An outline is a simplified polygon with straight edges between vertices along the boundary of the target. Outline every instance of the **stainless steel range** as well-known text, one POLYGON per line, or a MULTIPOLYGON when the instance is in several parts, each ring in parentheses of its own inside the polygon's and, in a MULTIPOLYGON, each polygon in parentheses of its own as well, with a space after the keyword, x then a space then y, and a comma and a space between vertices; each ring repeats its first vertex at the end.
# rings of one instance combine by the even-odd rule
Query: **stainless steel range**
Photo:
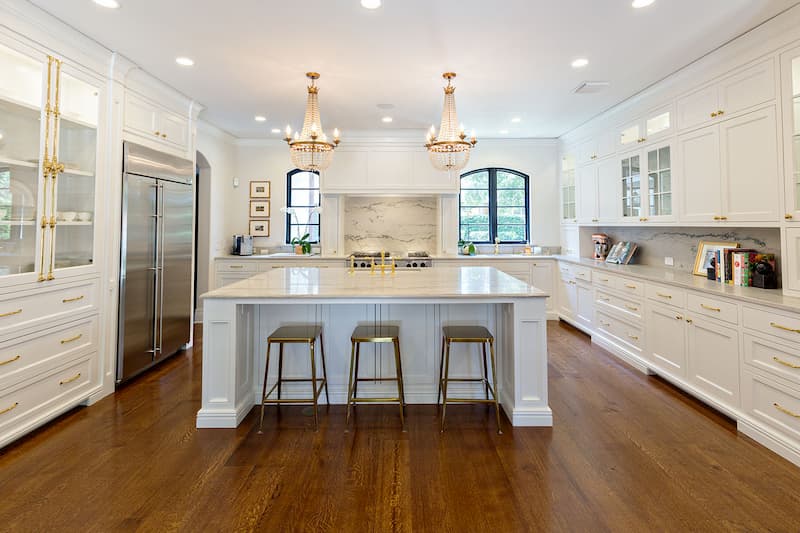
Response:
POLYGON ((385 252, 375 251, 355 251, 346 260, 346 267, 352 266, 357 269, 368 269, 372 267, 373 261, 375 265, 380 265, 382 259, 388 266, 394 258, 397 269, 427 268, 432 266, 432 262, 428 253, 423 251, 417 251, 409 252, 404 255, 399 255, 389 252, 385 252))

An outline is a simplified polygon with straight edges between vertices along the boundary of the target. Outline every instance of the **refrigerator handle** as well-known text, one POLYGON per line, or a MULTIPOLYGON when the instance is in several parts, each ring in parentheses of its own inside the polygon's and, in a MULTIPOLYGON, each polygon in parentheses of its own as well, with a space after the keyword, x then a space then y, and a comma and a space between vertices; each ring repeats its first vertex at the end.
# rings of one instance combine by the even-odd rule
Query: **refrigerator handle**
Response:
POLYGON ((160 276, 158 285, 160 293, 159 298, 158 321, 158 343, 157 348, 159 355, 163 347, 163 320, 164 298, 164 278, 163 274, 165 254, 164 238, 165 228, 165 215, 164 211, 165 205, 164 185, 159 183, 159 188, 161 204, 159 208, 160 222, 160 235, 159 239, 160 253, 160 263, 159 268, 160 276))
MULTIPOLYGON (((154 296, 158 299, 159 293, 159 287, 162 279, 159 262, 159 250, 161 243, 159 232, 159 226, 160 213, 158 209, 158 199, 160 192, 160 185, 151 185, 151 187, 156 189, 156 197, 155 214, 151 215, 155 220, 156 228, 155 243, 155 247, 153 259, 153 267, 150 269, 154 271, 154 296)), ((158 352, 158 322, 156 317, 153 318, 153 345, 151 352, 154 360, 158 352)), ((154 306, 157 310, 157 302, 154 306)))

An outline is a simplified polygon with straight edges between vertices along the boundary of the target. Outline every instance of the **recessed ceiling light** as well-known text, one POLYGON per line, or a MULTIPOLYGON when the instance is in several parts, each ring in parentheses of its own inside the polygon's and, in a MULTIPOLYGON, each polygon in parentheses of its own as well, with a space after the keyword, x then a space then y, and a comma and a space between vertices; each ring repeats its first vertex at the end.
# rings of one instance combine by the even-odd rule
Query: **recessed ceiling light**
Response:
POLYGON ((119 2, 116 0, 93 0, 95 4, 106 8, 115 9, 119 8, 120 6, 119 2))
POLYGON ((500 129, 499 134, 503 135, 507 135, 509 132, 509 130, 507 130, 503 129, 505 130, 501 130, 500 129))
POLYGON ((384 123, 389 123, 393 122, 393 118, 390 116, 385 116, 380 120, 384 123))
POLYGON ((376 9, 380 7, 381 5, 381 0, 361 0, 361 4, 363 8, 370 9, 376 9))
POLYGON ((572 68, 582 68, 588 65, 589 63, 588 59, 584 58, 576 58, 571 64, 572 68))
POLYGON ((654 3, 655 0, 633 0, 631 4, 633 8, 641 8, 649 6, 654 3))
POLYGON ((194 65, 194 61, 190 58, 186 57, 177 57, 175 60, 178 65, 189 67, 194 65))
POLYGON ((521 118, 519 117, 513 117, 511 120, 512 123, 519 123, 521 122, 521 118))
POLYGON ((254 118, 255 121, 260 122, 264 122, 267 120, 265 116, 260 115, 256 115, 254 118))
POLYGON ((281 133, 281 130, 278 128, 274 128, 270 131, 274 134, 281 133))

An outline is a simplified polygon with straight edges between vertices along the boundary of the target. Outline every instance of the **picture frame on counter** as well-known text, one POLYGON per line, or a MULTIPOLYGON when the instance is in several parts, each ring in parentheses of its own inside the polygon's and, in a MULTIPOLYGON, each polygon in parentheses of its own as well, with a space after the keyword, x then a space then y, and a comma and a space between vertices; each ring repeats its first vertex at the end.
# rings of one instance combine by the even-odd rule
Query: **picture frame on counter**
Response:
POLYGON ((249 212, 250 218, 268 218, 270 215, 270 200, 251 200, 249 212))
POLYGON ((250 198, 267 199, 271 197, 271 186, 270 181, 250 181, 250 198))
POLYGON ((254 237, 270 237, 270 220, 250 220, 249 225, 249 234, 254 237))
POLYGON ((707 277, 707 268, 714 266, 713 262, 716 252, 731 248, 737 248, 741 245, 737 242, 722 242, 700 241, 697 248, 697 253, 693 270, 693 274, 698 276, 707 277))

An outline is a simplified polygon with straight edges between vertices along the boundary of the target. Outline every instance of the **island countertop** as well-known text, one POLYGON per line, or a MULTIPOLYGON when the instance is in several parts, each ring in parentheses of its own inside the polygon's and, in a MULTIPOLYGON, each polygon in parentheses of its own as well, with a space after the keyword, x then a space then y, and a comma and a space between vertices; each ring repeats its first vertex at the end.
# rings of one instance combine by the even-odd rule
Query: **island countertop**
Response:
POLYGON ((416 270, 398 269, 395 274, 356 270, 352 272, 346 268, 317 268, 311 266, 305 267, 277 268, 203 294, 203 299, 233 299, 240 300, 300 298, 327 299, 368 298, 380 299, 384 298, 421 299, 454 298, 484 299, 546 297, 548 294, 492 267, 438 267, 416 270))

